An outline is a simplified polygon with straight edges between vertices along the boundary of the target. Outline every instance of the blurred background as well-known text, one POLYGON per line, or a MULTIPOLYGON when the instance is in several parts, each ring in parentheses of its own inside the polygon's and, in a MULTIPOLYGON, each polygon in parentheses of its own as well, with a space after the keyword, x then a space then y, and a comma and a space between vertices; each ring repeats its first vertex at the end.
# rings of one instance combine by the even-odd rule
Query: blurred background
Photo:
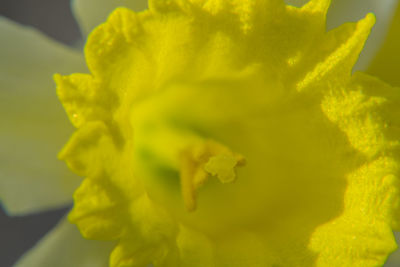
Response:
MULTIPOLYGON (((48 36, 58 41, 68 45, 74 45, 80 42, 81 37, 78 26, 72 15, 70 7, 70 0, 0 0, 0 15, 8 18, 23 25, 28 25, 38 29, 48 36)), ((8 217, 0 205, 0 267, 11 267, 21 255, 30 248, 35 245, 37 241, 56 225, 69 208, 66 208, 23 217, 8 217)), ((385 266, 388 267, 400 267, 400 253, 393 255, 385 266)))
MULTIPOLYGON (((0 0, 0 15, 8 18, 23 25, 28 25, 38 29, 48 36, 61 42, 68 45, 72 45, 76 43, 80 40, 80 32, 71 12, 70 5, 70 0, 0 0)), ((21 255, 35 244, 40 238, 56 225, 63 215, 67 212, 69 208, 62 209, 23 217, 8 217, 0 205, 0 267, 11 267, 21 255)), ((2 37, 0 35, 0 42, 2 37)))
POLYGON ((80 38, 80 34, 78 26, 71 12, 70 5, 70 0, 0 0, 0 15, 4 16, 21 24, 33 26, 52 38, 66 44, 72 44, 80 38))

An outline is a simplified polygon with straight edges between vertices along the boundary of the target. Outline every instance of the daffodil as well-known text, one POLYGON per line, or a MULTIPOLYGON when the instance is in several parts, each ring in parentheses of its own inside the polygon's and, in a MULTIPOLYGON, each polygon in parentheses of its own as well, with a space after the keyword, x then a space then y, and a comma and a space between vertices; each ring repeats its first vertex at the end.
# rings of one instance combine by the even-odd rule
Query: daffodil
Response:
MULTIPOLYGON (((397 117, 399 110, 400 90, 366 74, 351 71, 375 21, 371 13, 357 23, 348 23, 326 32, 325 25, 329 1, 313 0, 298 8, 277 0, 243 1, 150 1, 150 9, 139 13, 126 8, 117 8, 105 22, 91 33, 85 48, 85 53, 89 74, 55 75, 58 95, 76 131, 59 155, 75 173, 85 178, 74 194, 74 208, 68 216, 85 238, 105 241, 85 244, 84 250, 73 248, 76 258, 92 259, 111 250, 110 266, 207 266, 381 266, 396 246, 391 230, 398 229, 398 152, 399 138, 397 117)), ((21 264, 39 263, 52 264, 43 253, 26 258, 21 264)), ((15 205, 23 212, 35 210, 14 198, 7 206, 15 205)), ((66 196, 57 203, 38 203, 34 208, 45 208, 69 201, 66 196)), ((67 186, 55 186, 63 191, 73 190, 77 183, 65 179, 67 186)), ((44 250, 59 241, 57 237, 47 240, 44 250)), ((89 21, 82 24, 88 32, 94 23, 89 21)), ((71 228, 64 222, 57 230, 71 228)), ((38 131, 49 126, 37 125, 38 131)))

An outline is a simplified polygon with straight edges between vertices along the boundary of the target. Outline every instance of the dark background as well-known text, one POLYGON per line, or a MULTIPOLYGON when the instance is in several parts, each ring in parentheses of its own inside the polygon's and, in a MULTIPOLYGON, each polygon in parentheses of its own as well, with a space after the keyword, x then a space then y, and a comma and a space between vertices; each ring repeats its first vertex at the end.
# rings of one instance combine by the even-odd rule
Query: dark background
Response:
MULTIPOLYGON (((79 28, 74 19, 70 9, 70 0, 0 0, 0 15, 7 17, 21 24, 33 26, 52 38, 69 45, 76 43, 80 38, 79 28)), ((10 267, 26 251, 30 248, 46 233, 55 226, 68 209, 61 209, 28 216, 18 217, 8 217, 0 205, 0 267, 10 267)), ((0 36, 0 41, 4 37, 0 36)))
POLYGON ((80 38, 79 28, 71 12, 70 5, 70 0, 0 0, 0 15, 7 17, 21 24, 30 25, 40 30, 47 35, 66 44, 72 44, 80 38))

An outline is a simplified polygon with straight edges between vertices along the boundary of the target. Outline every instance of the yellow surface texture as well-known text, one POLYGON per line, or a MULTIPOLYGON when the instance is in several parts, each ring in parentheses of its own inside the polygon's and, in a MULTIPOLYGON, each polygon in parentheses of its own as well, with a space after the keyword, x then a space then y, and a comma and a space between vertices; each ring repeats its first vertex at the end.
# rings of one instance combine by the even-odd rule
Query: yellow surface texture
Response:
POLYGON ((83 236, 90 239, 116 240, 117 244, 110 257, 110 267, 156 266, 213 267, 317 266, 380 266, 396 247, 392 231, 399 228, 399 201, 398 182, 399 162, 400 90, 362 73, 352 74, 352 68, 374 23, 374 17, 371 13, 358 22, 345 24, 329 32, 324 29, 329 0, 312 0, 301 8, 286 6, 282 0, 227 1, 219 0, 151 0, 148 10, 139 13, 123 8, 116 9, 105 23, 96 28, 89 37, 85 50, 86 59, 90 74, 55 75, 59 97, 77 130, 59 156, 73 171, 86 178, 74 196, 74 207, 69 216, 70 221, 77 224, 83 236))

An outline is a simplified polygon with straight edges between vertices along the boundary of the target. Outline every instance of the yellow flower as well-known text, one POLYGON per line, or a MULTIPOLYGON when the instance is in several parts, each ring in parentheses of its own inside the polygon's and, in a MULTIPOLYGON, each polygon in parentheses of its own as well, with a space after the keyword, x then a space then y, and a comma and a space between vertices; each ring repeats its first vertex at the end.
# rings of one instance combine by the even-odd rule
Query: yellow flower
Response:
POLYGON ((105 23, 92 32, 84 49, 90 74, 55 75, 59 96, 76 131, 60 155, 74 172, 86 178, 74 195, 74 207, 69 216, 86 238, 118 241, 111 255, 110 266, 203 266, 381 266, 396 246, 392 232, 399 224, 398 161, 399 137, 397 119, 400 102, 400 90, 359 72, 352 75, 352 69, 375 20, 371 13, 357 23, 345 24, 329 32, 325 32, 325 20, 330 1, 312 0, 300 8, 285 5, 281 0, 235 1, 166 1, 152 0, 148 11, 137 13, 125 8, 116 9, 105 23))
MULTIPOLYGON (((367 266, 382 263, 394 245, 390 231, 397 195, 394 175, 397 167, 395 148, 398 137, 395 132, 396 90, 360 73, 350 77, 350 71, 369 29, 371 17, 356 25, 347 25, 328 33, 323 30, 327 1, 315 1, 300 9, 285 7, 281 1, 263 1, 271 6, 270 16, 261 16, 263 9, 258 10, 250 5, 225 5, 224 1, 210 1, 205 5, 193 0, 192 7, 184 6, 177 12, 154 6, 151 11, 135 15, 129 10, 118 10, 92 34, 86 49, 91 75, 58 76, 61 96, 72 120, 79 129, 62 153, 74 170, 87 176, 75 195, 76 205, 70 217, 88 238, 121 240, 113 253, 112 263, 132 265, 153 261, 154 265, 213 266, 268 266, 275 263, 292 266, 323 265, 331 266, 341 264, 367 266), (65 88, 87 89, 83 95, 65 88), (110 68, 103 61, 119 63, 110 68)), ((47 111, 58 107, 37 108, 56 102, 46 93, 37 95, 36 90, 31 97, 40 101, 20 115, 20 119, 2 117, 2 122, 12 126, 5 134, 20 133, 27 145, 45 143, 48 137, 54 137, 49 149, 31 147, 40 153, 31 169, 38 174, 30 181, 31 193, 25 197, 27 179, 10 180, 1 176, 0 194, 11 215, 33 212, 68 203, 70 193, 79 181, 71 177, 49 180, 48 176, 66 173, 54 161, 43 169, 37 167, 44 161, 51 162, 51 156, 68 130, 57 112, 50 120, 44 119, 25 125, 28 117, 50 118, 47 111), (52 182, 50 192, 42 186, 52 182), (48 130, 60 128, 54 122, 60 123, 65 130, 48 130)), ((92 264, 103 266, 110 244, 100 245, 92 241, 82 242, 65 221, 32 252, 21 262, 20 266, 62 266, 92 264), (58 247, 62 258, 45 255, 54 247, 58 247)), ((81 70, 79 53, 38 38, 26 30, 18 43, 25 45, 24 38, 36 40, 38 51, 45 50, 56 56, 45 61, 49 66, 43 73, 36 68, 24 86, 34 90, 46 84, 41 75, 56 70, 66 73, 81 70)), ((90 32, 115 5, 135 6, 129 1, 108 2, 96 8, 97 16, 89 16, 93 5, 100 1, 75 1, 75 9, 84 32, 90 32)), ((7 92, 1 92, 5 110, 24 110, 27 104, 7 92)), ((10 74, 1 86, 13 87, 15 82, 10 74)), ((2 174, 13 175, 16 170, 8 163, 2 174)), ((7 34, 13 34, 16 26, 4 24, 7 34)), ((27 62, 34 61, 36 54, 31 52, 27 62)), ((17 57, 5 52, 1 59, 17 57)), ((16 150, 15 158, 22 158, 20 150, 16 150)), ((15 144, 10 143, 6 151, 12 151, 15 144)), ((16 62, 14 69, 17 74, 20 62, 16 62)), ((19 176, 26 176, 22 169, 19 176)))

